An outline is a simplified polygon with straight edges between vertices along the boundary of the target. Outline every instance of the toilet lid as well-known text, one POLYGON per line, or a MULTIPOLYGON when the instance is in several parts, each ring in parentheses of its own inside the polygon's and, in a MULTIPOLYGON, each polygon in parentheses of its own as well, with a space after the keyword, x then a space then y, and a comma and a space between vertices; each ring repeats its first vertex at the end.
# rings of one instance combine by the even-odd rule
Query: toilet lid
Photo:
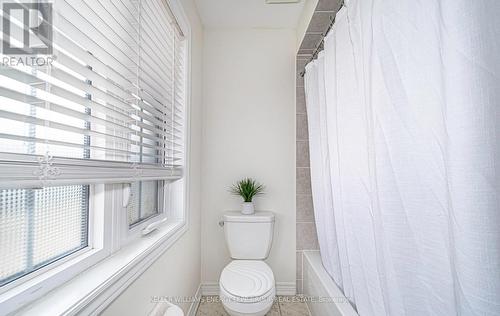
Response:
POLYGON ((235 260, 226 266, 222 272, 220 280, 220 285, 229 293, 235 296, 246 298, 251 298, 263 296, 271 290, 274 286, 274 276, 272 271, 268 265, 265 262, 256 260, 235 260))

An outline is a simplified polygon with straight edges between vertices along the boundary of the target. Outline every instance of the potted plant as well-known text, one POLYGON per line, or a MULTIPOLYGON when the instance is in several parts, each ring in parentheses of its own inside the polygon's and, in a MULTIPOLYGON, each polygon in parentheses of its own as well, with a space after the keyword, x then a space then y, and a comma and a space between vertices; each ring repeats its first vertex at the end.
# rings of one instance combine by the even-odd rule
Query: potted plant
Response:
POLYGON ((255 211, 253 202, 253 198, 258 195, 264 194, 264 185, 260 184, 255 180, 251 178, 246 178, 239 181, 232 186, 230 191, 235 195, 242 197, 244 201, 242 205, 242 209, 241 213, 247 215, 252 215, 255 211))

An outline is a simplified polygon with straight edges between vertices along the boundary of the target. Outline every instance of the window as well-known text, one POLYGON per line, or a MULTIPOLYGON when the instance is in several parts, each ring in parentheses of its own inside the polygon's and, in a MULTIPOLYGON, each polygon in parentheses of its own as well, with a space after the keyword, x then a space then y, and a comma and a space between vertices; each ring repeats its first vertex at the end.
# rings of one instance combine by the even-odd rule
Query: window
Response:
POLYGON ((140 236, 145 227, 160 220, 168 223, 185 222, 184 210, 185 184, 187 97, 187 42, 183 29, 179 24, 165 0, 155 0, 81 1, 53 1, 50 6, 42 5, 36 10, 21 7, 3 15, 10 20, 10 43, 23 47, 24 9, 28 10, 30 21, 46 23, 53 29, 50 37, 41 37, 29 29, 30 37, 39 37, 39 46, 51 42, 52 55, 9 55, 2 52, 0 75, 0 303, 8 309, 19 306, 19 298, 3 295, 13 288, 32 285, 38 289, 32 293, 34 299, 86 268, 121 250, 140 236), (52 12, 51 21, 46 20, 48 9, 52 12), (37 63, 30 63, 28 58, 39 58, 37 63))
POLYGON ((88 245, 88 216, 89 210, 88 197, 89 187, 80 185, 78 186, 50 187, 38 190, 26 189, 0 190, 0 254, 0 286, 4 285, 68 255, 84 248, 88 245))
POLYGON ((161 181, 144 181, 142 182, 135 182, 131 184, 129 201, 127 206, 128 222, 129 227, 131 227, 158 214, 161 207, 162 209, 163 187, 161 181))

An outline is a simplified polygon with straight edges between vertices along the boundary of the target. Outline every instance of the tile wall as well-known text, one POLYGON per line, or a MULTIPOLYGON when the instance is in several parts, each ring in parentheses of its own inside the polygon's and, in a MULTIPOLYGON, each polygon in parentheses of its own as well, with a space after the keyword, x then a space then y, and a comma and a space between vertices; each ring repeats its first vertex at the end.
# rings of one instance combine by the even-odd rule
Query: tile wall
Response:
POLYGON ((315 224, 314 220, 309 161, 309 148, 306 103, 305 102, 304 79, 300 74, 303 72, 305 66, 318 46, 321 46, 322 33, 326 30, 340 7, 341 0, 319 0, 317 6, 297 55, 296 62, 297 77, 296 80, 296 254, 297 268, 296 275, 297 293, 302 295, 303 279, 303 251, 308 250, 319 250, 315 224))

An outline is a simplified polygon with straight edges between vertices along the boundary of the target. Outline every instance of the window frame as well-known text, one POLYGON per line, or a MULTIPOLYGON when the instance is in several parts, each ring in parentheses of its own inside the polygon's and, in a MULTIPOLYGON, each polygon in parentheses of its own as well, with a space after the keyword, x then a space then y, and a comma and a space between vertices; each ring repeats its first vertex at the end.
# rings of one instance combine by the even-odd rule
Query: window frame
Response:
MULTIPOLYGON (((141 205, 143 198, 142 194, 144 190, 144 181, 140 181, 138 182, 141 188, 139 194, 139 200, 137 204, 138 218, 136 222, 132 223, 128 222, 128 230, 137 230, 137 226, 143 226, 145 222, 148 222, 153 219, 165 213, 169 210, 164 209, 167 207, 165 196, 165 185, 164 181, 159 180, 155 180, 151 182, 155 182, 156 190, 155 194, 156 206, 154 212, 148 216, 141 218, 142 214, 141 214, 144 210, 141 205)), ((129 205, 125 205, 125 201, 128 200, 127 203, 128 204, 132 193, 131 191, 133 183, 130 183, 129 186, 125 184, 130 189, 124 189, 124 207, 128 207, 129 205)))
POLYGON ((124 202, 122 206, 124 211, 118 215, 122 228, 122 233, 121 244, 124 246, 134 241, 142 236, 142 232, 148 225, 165 220, 169 219, 169 214, 172 208, 172 204, 169 199, 168 190, 169 183, 163 181, 163 185, 159 185, 158 192, 158 199, 162 198, 162 201, 158 203, 158 208, 157 213, 134 224, 130 225, 128 221, 128 215, 126 211, 125 200, 128 199, 124 196, 129 192, 124 188, 130 184, 123 184, 124 189, 122 189, 123 198, 122 199, 124 202), (159 192, 161 188, 162 192, 159 192))
POLYGON ((66 255, 64 255, 60 258, 40 267, 7 283, 0 287, 0 295, 8 291, 13 288, 17 287, 24 283, 28 282, 38 276, 46 273, 50 270, 62 265, 66 262, 82 257, 87 257, 87 252, 95 252, 101 249, 103 247, 94 247, 100 242, 102 243, 101 236, 95 236, 95 226, 101 225, 101 219, 96 216, 97 209, 98 207, 91 201, 90 196, 94 194, 93 186, 90 186, 89 198, 89 203, 87 227, 87 246, 66 255))
MULTIPOLYGON (((188 230, 190 219, 189 213, 190 159, 191 59, 191 26, 179 0, 163 0, 173 14, 184 35, 185 41, 185 65, 184 92, 185 98, 183 172, 182 178, 167 185, 167 179, 164 186, 172 190, 182 190, 182 195, 175 196, 175 203, 181 205, 178 209, 170 205, 170 210, 160 209, 161 213, 148 219, 129 229, 127 215, 123 207, 123 184, 133 179, 122 174, 123 183, 106 183, 105 178, 101 178, 90 184, 89 230, 89 246, 8 284, 0 289, 0 303, 3 312, 29 315, 34 312, 38 314, 95 314, 102 311, 188 230), (141 231, 147 225, 165 218, 168 219, 152 234, 142 236, 141 231), (96 197, 102 198, 100 206, 96 205, 96 197), (88 249, 91 243, 99 249, 88 249)), ((71 158, 54 159, 54 165, 69 166, 68 172, 73 178, 60 180, 57 185, 73 184, 75 178, 88 181, 84 176, 88 168, 98 167, 92 161, 76 171, 71 158)), ((13 154, 0 154, 0 159, 9 158, 19 159, 19 163, 13 165, 22 175, 38 167, 38 163, 32 160, 32 157, 13 154)), ((146 181, 149 174, 156 176, 155 171, 146 169, 143 174, 146 181)), ((170 194, 164 194, 164 199, 170 194)))
POLYGON ((110 239, 105 237, 110 235, 106 223, 110 221, 111 214, 107 214, 104 210, 107 206, 105 201, 110 201, 110 196, 106 197, 106 193, 104 189, 104 185, 91 185, 89 195, 88 246, 23 276, 1 287, 0 288, 0 301, 3 309, 10 310, 15 310, 15 307, 24 305, 36 299, 42 295, 52 290, 57 286, 69 280, 86 269, 96 264, 104 259, 111 254, 111 248, 110 239))

